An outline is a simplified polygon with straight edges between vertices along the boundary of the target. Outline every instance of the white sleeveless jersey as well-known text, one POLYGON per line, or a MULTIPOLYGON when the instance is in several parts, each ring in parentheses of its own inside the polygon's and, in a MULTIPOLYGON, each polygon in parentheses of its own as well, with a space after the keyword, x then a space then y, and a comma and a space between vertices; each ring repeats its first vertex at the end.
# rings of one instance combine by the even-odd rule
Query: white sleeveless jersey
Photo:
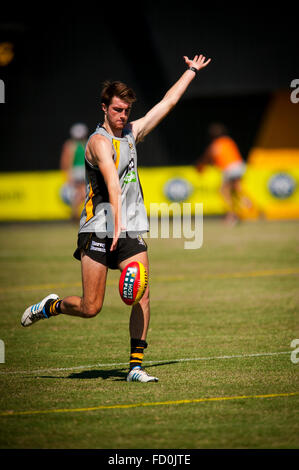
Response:
MULTIPOLYGON (((113 158, 118 173, 121 189, 122 217, 122 225, 131 236, 141 234, 149 230, 148 221, 143 199, 143 194, 137 170, 137 154, 135 141, 132 132, 128 127, 124 129, 122 138, 115 137, 107 132, 103 127, 99 125, 96 130, 90 137, 96 134, 101 134, 109 139, 113 147, 114 153, 113 158)), ((87 159, 85 154, 86 186, 86 198, 84 207, 81 216, 79 233, 92 232, 96 233, 98 237, 112 236, 113 232, 113 219, 109 203, 109 194, 101 172, 98 167, 91 164, 87 159)))

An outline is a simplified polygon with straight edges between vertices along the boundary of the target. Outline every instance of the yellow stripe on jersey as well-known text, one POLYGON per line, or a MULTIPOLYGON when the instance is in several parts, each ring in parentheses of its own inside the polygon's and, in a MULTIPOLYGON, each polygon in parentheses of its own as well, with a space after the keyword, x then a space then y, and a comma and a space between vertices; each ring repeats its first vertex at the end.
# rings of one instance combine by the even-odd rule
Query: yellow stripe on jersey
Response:
POLYGON ((90 187, 89 194, 89 198, 86 204, 86 222, 91 219, 94 215, 94 211, 92 198, 94 195, 90 179, 89 181, 89 185, 90 187))
POLYGON ((120 153, 120 141, 115 139, 112 139, 112 143, 116 152, 116 158, 115 165, 117 169, 119 165, 120 153))

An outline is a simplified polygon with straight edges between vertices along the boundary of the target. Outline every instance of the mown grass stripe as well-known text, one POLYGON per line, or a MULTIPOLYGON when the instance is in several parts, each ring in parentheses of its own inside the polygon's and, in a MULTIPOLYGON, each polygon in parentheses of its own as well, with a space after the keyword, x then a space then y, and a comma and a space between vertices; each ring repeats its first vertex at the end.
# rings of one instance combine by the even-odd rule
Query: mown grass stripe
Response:
MULTIPOLYGON (((216 273, 197 275, 193 277, 183 276, 156 276, 151 282, 164 282, 187 281, 205 280, 232 279, 256 277, 267 277, 285 275, 299 275, 299 269, 287 268, 286 269, 266 270, 259 271, 222 273, 216 273)), ((49 290, 62 288, 75 287, 81 287, 81 282, 74 282, 70 283, 52 283, 35 285, 15 286, 9 286, 0 288, 0 293, 5 293, 19 291, 49 290)), ((107 285, 118 285, 118 279, 113 280, 107 280, 107 285)))
POLYGON ((211 397, 192 399, 178 400, 172 401, 150 402, 126 404, 107 405, 103 405, 92 407, 79 408, 61 409, 36 410, 20 411, 15 411, 11 410, 0 412, 0 416, 10 416, 33 415, 41 414, 62 413, 67 413, 86 412, 113 409, 126 409, 143 407, 166 406, 201 403, 208 402, 217 402, 233 400, 255 399, 260 398, 268 398, 289 397, 299 395, 299 392, 290 392, 286 393, 271 394, 259 395, 246 395, 226 397, 211 397))
MULTIPOLYGON (((231 355, 217 356, 203 357, 185 358, 167 359, 152 361, 143 361, 143 365, 149 365, 162 363, 175 363, 197 361, 221 360, 224 359, 232 359, 236 358, 239 359, 256 357, 273 356, 285 354, 290 354, 293 352, 291 351, 270 352, 266 353, 257 353, 247 354, 231 355)), ((46 372, 59 372, 84 369, 88 369, 98 367, 120 367, 129 365, 129 361, 125 362, 113 363, 104 363, 88 364, 77 366, 68 367, 62 368, 47 368, 34 370, 6 371, 0 371, 0 375, 27 374, 36 374, 46 372)))

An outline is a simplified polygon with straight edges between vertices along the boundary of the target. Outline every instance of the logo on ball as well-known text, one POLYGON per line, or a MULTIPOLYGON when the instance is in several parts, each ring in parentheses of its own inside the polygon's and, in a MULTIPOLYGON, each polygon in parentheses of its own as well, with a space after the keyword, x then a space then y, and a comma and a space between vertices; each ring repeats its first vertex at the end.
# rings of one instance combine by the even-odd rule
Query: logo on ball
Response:
POLYGON ((128 264, 123 270, 120 277, 119 284, 119 292, 122 300, 128 305, 134 305, 138 303, 141 299, 146 289, 148 283, 148 279, 146 270, 143 264, 136 261, 128 264))

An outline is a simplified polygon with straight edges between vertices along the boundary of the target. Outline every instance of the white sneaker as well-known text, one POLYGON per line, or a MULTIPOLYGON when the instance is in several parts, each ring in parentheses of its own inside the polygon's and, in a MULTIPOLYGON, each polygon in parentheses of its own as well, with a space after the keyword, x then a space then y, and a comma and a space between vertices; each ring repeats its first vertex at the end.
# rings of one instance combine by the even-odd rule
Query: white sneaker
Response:
POLYGON ((31 306, 26 309, 22 316, 21 322, 22 326, 26 327, 30 326, 38 320, 48 318, 47 314, 45 312, 44 307, 46 303, 49 299, 55 300, 59 298, 56 294, 50 294, 38 303, 31 306))
POLYGON ((134 367, 128 374, 126 379, 129 383, 131 381, 142 382, 158 382, 158 378, 151 376, 144 370, 139 367, 134 367))

